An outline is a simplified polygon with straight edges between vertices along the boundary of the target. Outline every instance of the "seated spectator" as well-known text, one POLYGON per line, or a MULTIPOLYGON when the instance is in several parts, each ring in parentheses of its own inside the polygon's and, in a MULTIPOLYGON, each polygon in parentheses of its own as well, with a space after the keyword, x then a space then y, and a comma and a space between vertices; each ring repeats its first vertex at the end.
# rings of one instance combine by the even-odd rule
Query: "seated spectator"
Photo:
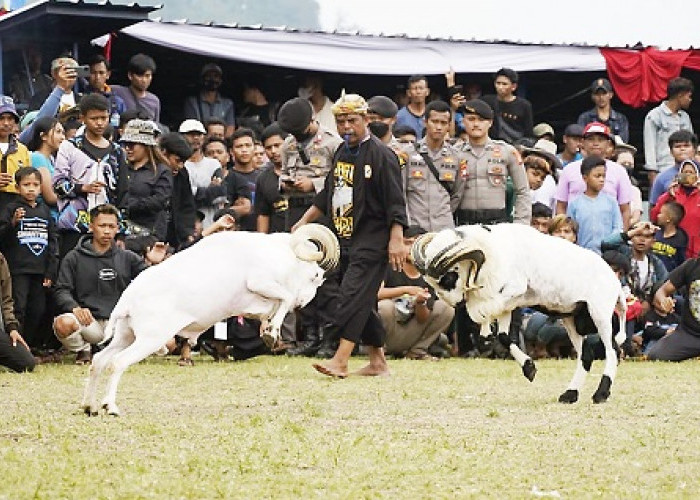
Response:
POLYGON ((577 243, 577 238, 579 226, 575 220, 563 214, 558 214, 553 217, 549 225, 548 231, 550 235, 565 239, 573 243, 577 243))
POLYGON ((700 255, 700 189, 698 185, 699 178, 697 165, 691 160, 684 160, 681 164, 680 171, 676 182, 670 185, 668 191, 659 197, 656 204, 651 211, 650 217, 653 222, 657 222, 661 207, 668 201, 675 201, 684 207, 684 215, 679 223, 679 227, 684 230, 688 237, 685 258, 693 258, 700 255))
POLYGON ((544 234, 548 234, 549 228, 552 218, 552 209, 540 202, 535 202, 532 206, 532 213, 530 225, 539 231, 544 234))
POLYGON ((7 262, 4 256, 0 253, 0 298, 2 321, 0 321, 0 366, 4 366, 15 372, 21 372, 32 371, 36 365, 36 361, 30 351, 29 347, 19 332, 19 323, 14 315, 14 309, 12 285, 12 280, 7 262))
POLYGON ((120 173, 117 188, 116 203, 121 212, 130 234, 126 235, 127 248, 138 254, 142 253, 147 238, 154 238, 158 241, 165 241, 167 230, 167 210, 172 194, 172 176, 158 148, 157 138, 159 130, 153 121, 132 120, 126 126, 120 140, 126 154, 126 164, 120 173))
POLYGON ((619 232, 622 228, 622 218, 617 203, 613 198, 602 191, 605 182, 606 172, 606 162, 602 157, 595 155, 587 156, 582 162, 580 169, 586 188, 583 194, 575 199, 568 205, 567 214, 579 224, 578 239, 578 244, 599 254, 601 250, 600 246, 603 239, 614 233, 619 232))
POLYGON ((104 329, 111 313, 121 295, 131 281, 149 265, 159 263, 165 258, 167 247, 162 243, 157 243, 147 250, 145 260, 127 250, 123 250, 114 244, 119 227, 119 210, 113 205, 103 204, 90 210, 90 233, 82 237, 76 247, 68 253, 61 263, 55 291, 55 299, 59 314, 54 321, 54 331, 57 337, 69 351, 77 353, 76 364, 90 363, 92 356, 91 346, 105 343, 109 340, 104 329))
MULTIPOLYGON (((447 330, 454 316, 454 309, 437 297, 429 287, 413 264, 407 261, 400 272, 388 268, 386 277, 378 292, 378 311, 387 334, 385 346, 386 353, 397 355, 416 360, 437 360, 428 353, 428 348, 436 341, 440 334, 447 330)), ((420 234, 426 231, 418 226, 411 226, 404 232, 404 244, 409 248, 420 234)))
MULTIPOLYGON (((652 309, 644 316, 644 330, 640 333, 636 333, 632 338, 632 348, 640 354, 646 355, 652 346, 660 339, 673 333, 676 329, 681 320, 680 315, 675 312, 675 306, 669 311, 665 311, 657 304, 653 302, 652 309)), ((652 297, 654 297, 659 288, 663 285, 663 282, 657 282, 652 289, 652 297)))
POLYGON ((656 283, 665 281, 669 275, 662 261, 651 251, 654 240, 654 232, 656 228, 650 222, 640 222, 627 231, 612 235, 602 242, 602 248, 603 252, 610 250, 618 251, 629 258, 630 270, 624 278, 632 299, 628 299, 627 328, 628 341, 636 331, 640 331, 643 327, 643 318, 651 309, 651 290, 656 283), (638 301, 639 305, 631 308, 630 306, 638 301))
POLYGON ((205 122, 206 134, 206 139, 214 138, 218 139, 222 141, 226 139, 226 126, 225 122, 221 119, 217 118, 210 118, 205 122))
POLYGON ((685 210, 682 205, 674 201, 668 201, 661 205, 656 218, 656 223, 659 227, 655 234, 655 241, 652 247, 652 252, 661 259, 668 271, 670 272, 684 262, 686 258, 686 248, 688 244, 688 237, 684 230, 679 225, 685 214, 685 210))
POLYGON ((686 305, 682 309, 680 322, 674 331, 660 338, 649 350, 647 355, 649 360, 672 361, 680 361, 700 356, 700 324, 697 317, 697 312, 700 308, 700 261, 697 257, 688 260, 671 272, 668 278, 654 295, 654 306, 662 313, 668 314, 674 310, 675 304, 674 294, 678 291, 683 293, 686 305))
POLYGON ((161 108, 160 99, 154 94, 148 91, 154 75, 156 71, 156 65, 154 60, 150 56, 143 54, 135 54, 129 61, 127 68, 127 74, 130 84, 127 86, 113 85, 112 90, 114 95, 119 97, 124 101, 127 110, 139 110, 145 114, 146 118, 158 122, 160 121, 160 114, 161 108))
POLYGON ((654 179, 649 195, 649 203, 652 207, 658 203, 658 198, 667 191, 670 186, 676 181, 682 163, 687 160, 693 160, 698 146, 698 138, 691 130, 678 130, 670 135, 668 141, 671 156, 674 162, 674 165, 660 172, 654 179))
POLYGON ((207 63, 202 68, 200 76, 201 80, 201 90, 197 95, 188 97, 185 101, 183 112, 185 119, 193 119, 205 123, 209 120, 215 118, 223 121, 225 125, 224 137, 228 137, 232 135, 235 129, 235 109, 233 101, 229 98, 222 96, 219 90, 223 82, 223 72, 220 66, 214 63, 207 63))

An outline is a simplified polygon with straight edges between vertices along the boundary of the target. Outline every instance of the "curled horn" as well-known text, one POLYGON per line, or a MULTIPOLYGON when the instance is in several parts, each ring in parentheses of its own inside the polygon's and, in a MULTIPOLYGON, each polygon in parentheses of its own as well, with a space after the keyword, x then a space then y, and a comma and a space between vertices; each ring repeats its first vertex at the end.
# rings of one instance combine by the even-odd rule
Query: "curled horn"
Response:
POLYGON ((412 261, 421 274, 425 274, 427 267, 425 252, 427 246, 433 239, 436 233, 426 233, 421 235, 416 239, 411 248, 410 255, 412 261))
POLYGON ((471 284, 476 281, 479 272, 485 260, 485 256, 482 250, 474 249, 469 250, 465 247, 464 242, 461 240, 452 243, 436 254, 430 262, 427 269, 427 274, 433 278, 438 279, 451 269, 457 262, 468 260, 472 262, 476 269, 472 275, 471 284))
POLYGON ((320 224, 310 223, 302 226, 292 234, 290 244, 297 257, 302 260, 317 262, 320 267, 326 271, 334 269, 338 264, 340 257, 340 247, 337 239, 330 229, 320 224), (311 242, 316 248, 314 251, 306 242, 311 242))

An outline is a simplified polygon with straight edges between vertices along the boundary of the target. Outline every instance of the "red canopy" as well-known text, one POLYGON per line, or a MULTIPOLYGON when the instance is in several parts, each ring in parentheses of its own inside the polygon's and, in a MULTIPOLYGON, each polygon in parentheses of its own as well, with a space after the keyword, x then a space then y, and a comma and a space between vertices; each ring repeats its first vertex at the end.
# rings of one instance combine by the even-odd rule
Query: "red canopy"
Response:
POLYGON ((672 50, 662 51, 650 47, 643 50, 631 50, 600 48, 601 52, 606 61, 608 75, 617 95, 623 103, 636 107, 641 107, 646 104, 659 102, 666 97, 666 90, 668 82, 679 75, 682 68, 700 70, 700 50, 672 50))

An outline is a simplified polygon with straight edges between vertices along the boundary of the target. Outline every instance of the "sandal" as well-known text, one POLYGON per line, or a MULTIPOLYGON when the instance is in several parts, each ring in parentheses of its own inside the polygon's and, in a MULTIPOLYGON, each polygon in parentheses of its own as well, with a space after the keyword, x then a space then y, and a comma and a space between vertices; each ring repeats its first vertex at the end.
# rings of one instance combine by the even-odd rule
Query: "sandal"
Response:
POLYGON ((431 361, 439 361, 440 358, 435 357, 424 351, 409 351, 406 355, 406 359, 412 360, 431 361))

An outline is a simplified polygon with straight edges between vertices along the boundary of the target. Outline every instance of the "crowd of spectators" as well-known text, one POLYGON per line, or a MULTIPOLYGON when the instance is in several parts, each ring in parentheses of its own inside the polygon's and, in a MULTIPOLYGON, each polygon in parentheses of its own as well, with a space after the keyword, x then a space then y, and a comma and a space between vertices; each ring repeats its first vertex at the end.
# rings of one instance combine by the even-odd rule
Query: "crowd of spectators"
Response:
MULTIPOLYGON (((29 90, 14 81, 13 94, 29 110, 21 116, 12 96, 0 96, 0 288, 2 299, 0 364, 16 371, 32 370, 36 364, 70 359, 83 365, 108 342, 103 326, 121 293, 140 272, 218 230, 274 232, 292 230, 330 179, 338 158, 353 158, 352 148, 367 138, 352 142, 334 118, 333 103, 317 74, 304 78, 297 97, 283 104, 268 101, 259 84, 247 83, 241 108, 220 92, 224 76, 221 66, 208 62, 201 68, 201 91, 183 102, 184 119, 172 132, 160 122, 161 100, 148 90, 158 67, 150 56, 136 53, 127 64, 128 85, 110 85, 110 61, 99 55, 90 60, 88 77, 79 77, 77 62, 70 57, 58 57, 29 90)), ((512 222, 529 224, 549 237, 561 237, 601 255, 619 277, 628 300, 626 355, 678 361, 700 355, 700 184, 698 141, 687 113, 694 89, 692 81, 678 77, 669 81, 667 98, 647 115, 643 125, 644 166, 651 182, 648 218, 633 173, 637 148, 629 143, 629 121, 611 106, 615 91, 607 78, 596 78, 589 90, 594 105, 566 127, 559 143, 550 124, 533 124, 533 108, 518 90, 519 74, 505 67, 494 73, 494 93, 469 95, 450 73, 445 97, 432 92, 424 75, 410 76, 400 103, 381 95, 353 103, 371 132, 399 161, 407 222, 402 239, 409 246, 419 234, 464 224, 512 222)), ((498 357, 505 354, 478 337, 463 307, 455 311, 440 300, 409 262, 399 271, 389 269, 377 293, 375 309, 386 333, 386 352, 417 360, 435 360, 449 355, 498 357)), ((331 357, 340 340, 328 333, 335 300, 344 293, 325 284, 312 304, 284 322, 283 342, 272 354, 331 357)), ((258 339, 259 323, 239 316, 203 334, 195 347, 176 337, 162 352, 180 354, 181 365, 192 365, 191 349, 209 353, 217 359, 243 359, 270 352, 258 339)), ((570 356, 572 349, 560 320, 533 309, 514 311, 511 333, 537 358, 570 356)), ((336 213, 325 222, 342 238, 353 218, 336 213)), ((371 165, 365 165, 365 178, 372 176, 371 165)), ((594 335, 586 343, 595 349, 594 335)))

